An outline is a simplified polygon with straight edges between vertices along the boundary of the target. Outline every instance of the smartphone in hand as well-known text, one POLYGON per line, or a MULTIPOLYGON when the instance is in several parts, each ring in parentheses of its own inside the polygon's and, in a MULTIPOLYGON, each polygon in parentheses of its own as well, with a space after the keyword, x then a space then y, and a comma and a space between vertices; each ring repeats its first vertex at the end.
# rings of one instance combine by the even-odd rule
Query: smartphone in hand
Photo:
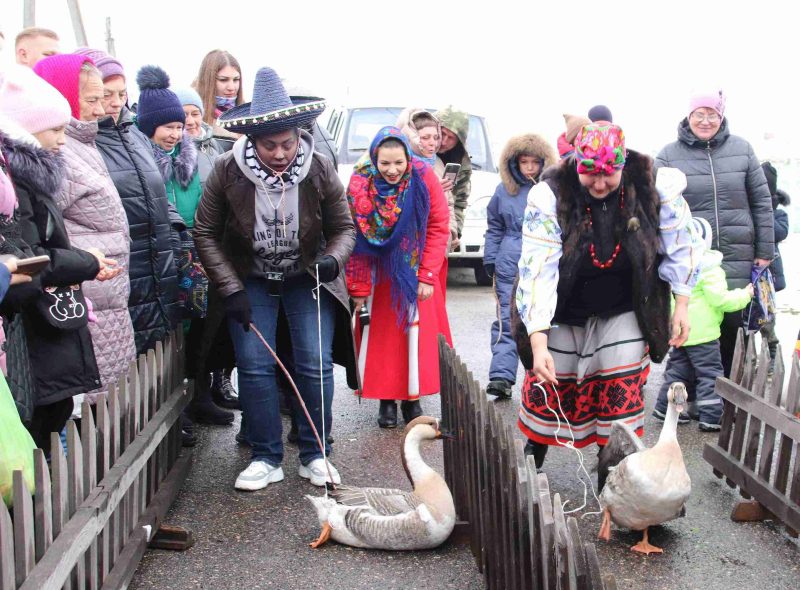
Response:
POLYGON ((448 163, 445 167, 442 179, 449 180, 454 183, 457 176, 460 171, 461 165, 457 163, 448 163))
POLYGON ((49 256, 44 255, 22 259, 18 259, 17 264, 17 269, 16 273, 31 276, 38 274, 48 266, 50 262, 49 256))

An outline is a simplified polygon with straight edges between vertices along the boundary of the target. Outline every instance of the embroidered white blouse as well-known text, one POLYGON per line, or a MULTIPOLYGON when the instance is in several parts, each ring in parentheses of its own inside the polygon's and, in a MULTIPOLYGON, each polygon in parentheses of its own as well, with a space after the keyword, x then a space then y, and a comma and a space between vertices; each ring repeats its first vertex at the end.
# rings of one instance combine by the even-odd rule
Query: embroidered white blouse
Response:
MULTIPOLYGON (((545 181, 534 186, 529 193, 523 224, 522 252, 518 265, 520 278, 516 294, 516 305, 529 334, 550 328, 557 304, 557 289, 559 278, 559 260, 562 254, 561 229, 557 219, 556 196, 545 181)), ((686 176, 676 168, 660 168, 657 173, 656 188, 660 198, 659 241, 659 253, 663 256, 658 270, 660 278, 669 283, 674 294, 689 296, 698 277, 699 267, 705 248, 704 244, 691 222, 692 215, 682 193, 686 186, 686 176)))

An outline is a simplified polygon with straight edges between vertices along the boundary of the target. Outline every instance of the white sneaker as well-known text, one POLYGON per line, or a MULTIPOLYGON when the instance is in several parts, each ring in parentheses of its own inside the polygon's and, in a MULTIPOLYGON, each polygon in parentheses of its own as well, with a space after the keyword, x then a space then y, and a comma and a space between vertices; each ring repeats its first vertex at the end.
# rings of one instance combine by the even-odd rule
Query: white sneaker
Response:
MULTIPOLYGON (((319 458, 312 461, 306 466, 301 464, 298 470, 299 476, 308 479, 312 485, 324 488, 326 481, 330 481, 326 467, 325 462, 323 458, 319 458)), ((341 478, 335 466, 329 460, 328 465, 334 484, 341 484, 341 478)))
POLYGON ((284 474, 281 466, 273 466, 263 461, 258 460, 251 462, 247 468, 240 473, 235 482, 235 489, 249 491, 253 491, 263 489, 270 483, 281 482, 284 478, 284 474))

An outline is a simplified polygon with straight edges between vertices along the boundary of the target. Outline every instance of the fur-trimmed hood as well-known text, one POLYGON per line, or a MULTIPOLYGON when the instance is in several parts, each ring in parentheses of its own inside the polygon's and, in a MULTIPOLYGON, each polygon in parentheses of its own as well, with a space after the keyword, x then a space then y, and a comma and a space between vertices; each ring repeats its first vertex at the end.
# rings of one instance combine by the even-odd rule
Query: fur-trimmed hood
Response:
POLYGON ((181 140, 177 147, 179 150, 178 156, 174 158, 159 146, 151 141, 155 161, 161 174, 165 184, 174 179, 179 183, 182 188, 188 187, 197 169, 198 163, 198 151, 193 138, 184 132, 181 140))
POLYGON ((501 154, 499 164, 499 173, 504 186, 510 195, 517 195, 521 187, 527 182, 522 178, 517 165, 517 159, 522 155, 530 155, 538 158, 543 162, 540 173, 545 169, 555 164, 558 160, 555 150, 544 138, 536 134, 526 134, 513 137, 507 142, 501 154))
POLYGON ((63 183, 65 176, 64 162, 60 155, 24 142, 13 141, 7 136, 0 133, 0 142, 2 142, 2 149, 8 159, 12 179, 15 184, 21 185, 31 191, 45 195, 51 198, 57 194, 63 183))

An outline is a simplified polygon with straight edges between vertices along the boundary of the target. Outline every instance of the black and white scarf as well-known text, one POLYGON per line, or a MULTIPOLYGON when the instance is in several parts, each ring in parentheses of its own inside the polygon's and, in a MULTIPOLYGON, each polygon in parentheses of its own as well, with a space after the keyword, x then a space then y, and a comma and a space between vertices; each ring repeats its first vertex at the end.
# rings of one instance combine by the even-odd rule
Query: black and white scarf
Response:
POLYGON ((302 142, 298 142, 297 152, 292 162, 283 172, 279 173, 274 171, 261 161, 257 154, 256 149, 251 139, 248 137, 245 147, 244 158, 246 164, 263 183, 267 190, 272 189, 278 190, 292 187, 296 184, 305 160, 305 153, 302 142))

